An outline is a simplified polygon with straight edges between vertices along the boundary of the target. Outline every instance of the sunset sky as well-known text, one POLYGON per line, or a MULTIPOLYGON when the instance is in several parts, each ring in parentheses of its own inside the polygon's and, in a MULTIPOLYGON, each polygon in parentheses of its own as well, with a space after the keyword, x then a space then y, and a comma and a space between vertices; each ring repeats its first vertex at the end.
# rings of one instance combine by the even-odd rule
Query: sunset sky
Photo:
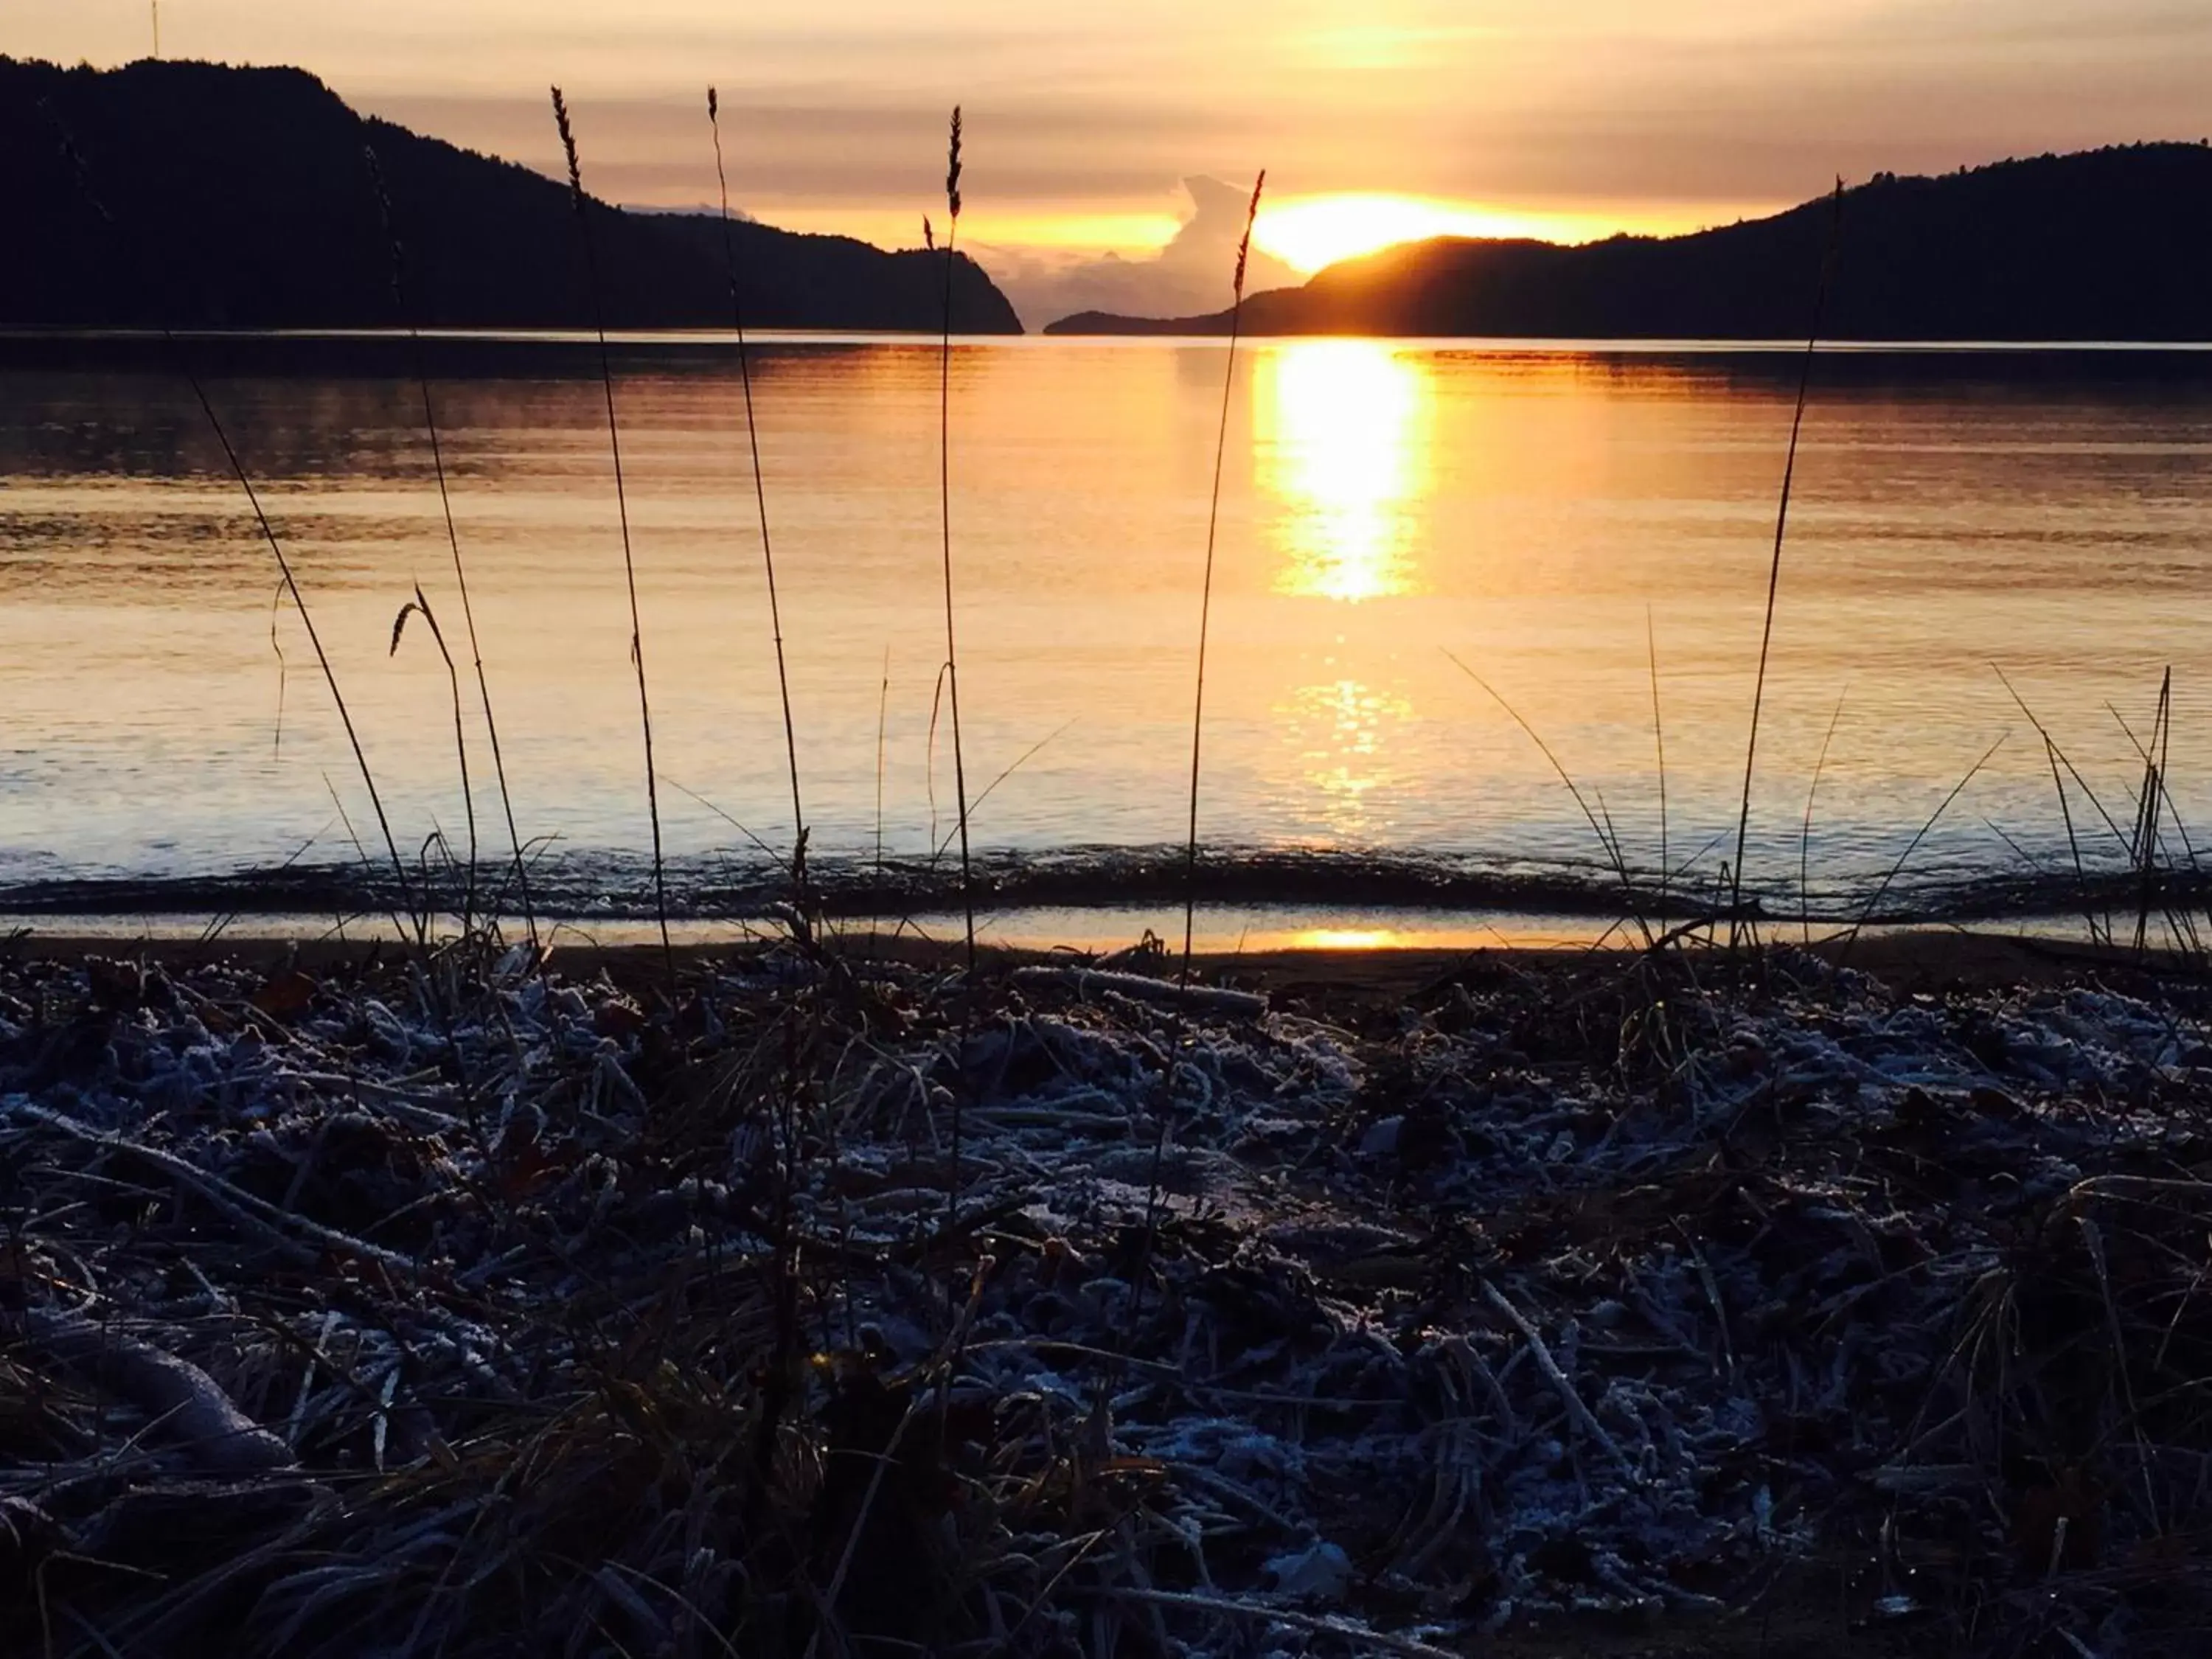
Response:
MULTIPOLYGON (((1838 173, 1939 170, 2005 155, 2145 137, 2197 137, 2211 126, 2212 8, 2197 0, 1125 0, 1081 8, 1003 0, 382 0, 362 6, 284 0, 166 0, 160 9, 164 55, 301 64, 354 102, 434 134, 550 169, 556 156, 543 88, 558 80, 576 107, 598 193, 632 204, 699 204, 713 194, 698 101, 710 78, 732 111, 733 190, 744 207, 772 222, 909 245, 941 187, 943 118, 956 100, 968 109, 969 240, 1036 257, 1158 248, 1188 210, 1176 181, 1194 173, 1240 181, 1267 166, 1273 200, 1260 242, 1301 270, 1370 244, 1442 228, 1583 238, 1616 229, 1686 229, 1806 198, 1838 173)), ((146 54, 153 41, 149 0, 7 0, 0 52, 105 64, 146 54)))

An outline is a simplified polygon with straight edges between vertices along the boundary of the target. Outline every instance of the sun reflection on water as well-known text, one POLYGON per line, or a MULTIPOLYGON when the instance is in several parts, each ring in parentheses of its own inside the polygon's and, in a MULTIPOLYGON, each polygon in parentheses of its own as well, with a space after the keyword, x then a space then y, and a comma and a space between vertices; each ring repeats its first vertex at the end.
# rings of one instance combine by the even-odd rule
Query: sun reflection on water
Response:
POLYGON ((1354 951, 1404 948, 1422 942, 1414 935, 1388 928, 1358 928, 1319 927, 1297 930, 1287 938, 1285 949, 1354 951))
POLYGON ((1428 489, 1434 392, 1426 362, 1378 341, 1317 339, 1288 343, 1259 357, 1255 372, 1255 441, 1259 492, 1273 510, 1267 535, 1285 559, 1273 586, 1278 593, 1356 602, 1413 592, 1418 585, 1413 556, 1418 509, 1428 489))
POLYGON ((1334 833, 1356 835, 1369 830, 1369 795, 1399 781, 1389 744, 1396 729, 1412 718, 1413 708, 1403 697, 1346 678, 1331 682, 1302 687, 1276 711, 1285 737, 1293 748, 1299 775, 1316 797, 1312 802, 1334 833))

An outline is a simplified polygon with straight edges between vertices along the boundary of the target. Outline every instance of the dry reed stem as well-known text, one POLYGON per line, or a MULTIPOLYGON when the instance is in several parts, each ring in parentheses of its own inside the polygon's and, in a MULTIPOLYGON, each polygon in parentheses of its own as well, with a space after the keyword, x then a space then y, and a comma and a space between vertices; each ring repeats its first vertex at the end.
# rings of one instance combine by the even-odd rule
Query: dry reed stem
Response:
POLYGON ((633 550, 621 455, 618 422, 602 301, 577 145, 564 96, 558 86, 550 88, 551 102, 566 160, 573 205, 584 256, 598 346, 617 503, 631 627, 630 657, 635 668, 640 702, 652 845, 656 911, 671 995, 677 986, 677 969, 669 928, 665 866, 647 678, 643 655, 633 550))
MULTIPOLYGON (((2199 872, 2199 860, 2184 816, 2171 793, 2169 765, 2172 712, 2171 665, 2166 668, 2150 744, 2148 747, 2114 705, 2107 700, 2106 706, 2146 769, 2145 797, 2150 800, 2150 838, 2154 854, 2157 837, 2156 819, 2160 807, 2171 818, 2191 874, 2199 872)), ((2189 912, 2163 906, 2169 928, 2178 947, 2191 957, 2203 956, 2202 939, 2189 912)), ((2149 871, 2143 877, 2147 891, 2153 879, 2149 871)), ((2144 811, 2143 799, 2138 799, 2138 814, 2144 811)))
POLYGON ((1186 854, 1185 933, 1181 975, 1187 985, 1191 971, 1194 932, 1198 817, 1206 657, 1221 488, 1225 459, 1225 447, 1250 244, 1266 179, 1265 168, 1258 173, 1248 207, 1247 222, 1239 244, 1233 278, 1233 298, 1211 495, 1202 586, 1194 705, 1191 771, 1186 854))
POLYGON ((874 868, 877 878, 881 878, 884 865, 884 817, 885 767, 887 750, 887 718, 890 650, 886 646, 879 689, 878 716, 876 750, 874 836, 874 868))
MULTIPOLYGON (((2197 863, 2194 845, 2178 805, 2173 799, 2165 766, 2161 761, 2159 795, 2182 843, 2184 854, 2194 869, 2197 863)), ((2116 707, 2107 701, 2105 706, 2128 739, 2138 759, 2148 764, 2150 757, 2148 750, 2116 707)))
MULTIPOLYGON (((1000 787, 1045 748, 1061 736, 1077 722, 1071 719, 1033 744, 1005 768, 979 793, 971 805, 971 812, 980 809, 1000 787)), ((933 863, 948 849, 950 836, 935 845, 932 855, 933 863)))
POLYGON ((1954 786, 1917 832, 1881 883, 1845 936, 1843 948, 1847 953, 1865 926, 1873 919, 1882 898, 1919 846, 1958 798, 2001 749, 2010 735, 2008 732, 1996 739, 1954 786))
MULTIPOLYGON (((459 539, 441 435, 431 392, 418 319, 409 305, 405 287, 404 246, 398 233, 394 212, 378 155, 373 146, 364 145, 364 154, 391 251, 394 305, 406 326, 462 612, 510 843, 520 902, 533 954, 539 949, 538 933, 528 882, 527 864, 520 836, 459 539)), ((472 803, 471 807, 471 888, 475 878, 475 835, 472 803)))
POLYGON ((1801 835, 1800 902, 1802 926, 1806 944, 1811 944, 1809 907, 1809 840, 1816 797, 1829 751, 1848 691, 1848 682, 1839 695, 1820 746, 1808 789, 1801 835))
POLYGON ((396 656, 409 617, 419 612, 428 628, 448 676, 460 790, 463 799, 469 847, 461 921, 465 938, 471 932, 476 912, 478 836, 469 769, 459 681, 456 664, 426 595, 418 582, 412 599, 402 606, 395 617, 387 655, 396 656))
POLYGON ((1650 607, 1647 604, 1647 648, 1652 703, 1658 787, 1660 909, 1662 919, 1666 913, 1668 886, 1668 813, 1667 768, 1656 647, 1656 629, 1650 607))
POLYGON ((2148 927, 2154 887, 2160 811, 2170 734, 2172 672, 2169 665, 2163 676, 2148 748, 2137 744, 2146 770, 2138 803, 2138 824, 2136 838, 2136 862, 2139 876, 2139 908, 2135 947, 2139 955, 2147 948, 2148 927))
POLYGON ((748 346, 730 218, 728 191, 719 123, 719 94, 710 86, 707 97, 718 180, 720 222, 745 415, 750 465, 760 533, 788 765, 794 837, 791 866, 795 902, 803 915, 806 909, 805 861, 808 839, 802 801, 793 715, 755 410, 748 346))
MULTIPOLYGON (((2060 769, 2072 777, 2116 840, 2124 848, 2128 842, 2097 795, 1999 665, 1991 662, 1992 670, 2045 745, 2076 874, 2077 888, 2085 907, 2085 920, 2094 944, 2101 931, 2090 899, 2085 863, 2060 769)), ((2113 936, 2109 908, 2101 927, 2102 943, 2109 948, 2113 936)))
MULTIPOLYGON (((944 672, 951 720, 967 971, 973 975, 977 961, 969 823, 958 684, 950 502, 950 378, 952 300, 957 235, 961 208, 963 119, 959 106, 951 112, 945 185, 949 225, 944 247, 943 325, 940 355, 940 495, 945 656, 944 672)), ((946 1198, 946 1231, 948 1237, 957 1233, 961 1198, 963 1141, 961 1093, 954 1092, 951 1125, 951 1173, 946 1198)), ((925 218, 926 240, 930 229, 925 218)))
POLYGON ((2051 747, 2056 759, 2082 791, 2116 842, 2124 850, 2130 847, 2130 840, 2063 750, 2057 744, 2045 725, 2030 708, 2001 667, 1992 661, 1991 669, 2037 732, 2051 747))
MULTIPOLYGON (((1770 569, 1754 696, 1747 738, 1744 780, 1734 864, 1730 910, 1741 914, 1743 872, 1758 733, 1768 665, 1782 559, 1802 430, 1809 396, 1810 380, 1840 243, 1844 185, 1839 176, 1834 186, 1828 244, 1822 263, 1802 365, 1781 489, 1770 569)), ((1736 943, 1739 922, 1731 921, 1730 946, 1736 943)))
POLYGON ((1484 690, 1534 742, 1571 795, 1607 856, 1607 861, 1622 884, 1625 896, 1633 898, 1633 879, 1616 836, 1607 830, 1554 750, 1532 725, 1490 683, 1449 649, 1444 649, 1445 657, 1484 690))
MULTIPOLYGON (((967 967, 972 972, 976 960, 975 913, 957 653, 950 507, 950 377, 952 299, 957 234, 962 204, 961 191, 963 126, 961 109, 956 106, 951 116, 945 189, 950 218, 944 248, 943 327, 940 359, 940 493, 946 682, 952 732, 967 967)), ((933 244, 933 234, 925 216, 925 240, 933 244)), ((956 1122, 955 1167, 957 1162, 957 1127, 956 1122)))

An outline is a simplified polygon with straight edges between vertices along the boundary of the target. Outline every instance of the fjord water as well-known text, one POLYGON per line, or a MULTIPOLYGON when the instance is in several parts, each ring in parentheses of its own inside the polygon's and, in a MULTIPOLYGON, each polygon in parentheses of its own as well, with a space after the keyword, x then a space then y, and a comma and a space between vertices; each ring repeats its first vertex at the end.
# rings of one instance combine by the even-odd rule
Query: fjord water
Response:
MULTIPOLYGON (((1221 505, 1200 824, 1208 846, 1463 855, 1507 868, 1591 863, 1597 842, 1543 753, 1446 651, 1486 678, 1540 733, 1638 863, 1656 869, 1661 828, 1648 637, 1656 647, 1671 863, 1710 884, 1732 841, 1797 352, 1307 340, 1246 343, 1237 364, 1221 505)), ((2139 763, 2120 718, 2147 737, 2162 668, 2176 673, 2170 788, 2184 818, 2212 817, 2212 359, 2180 353, 1823 352, 1815 372, 1776 618, 1753 806, 1751 884, 1793 885, 1810 774, 1842 697, 1811 828, 1814 886, 1832 895, 1875 882, 1980 754, 2012 734, 1917 854, 1906 883, 2071 864, 2046 754, 1990 666, 2002 666, 2125 828, 2139 763)), ((0 368, 0 882, 350 860, 374 824, 313 658, 238 489, 182 384, 155 358, 137 368, 0 368)), ((1178 842, 1183 829, 1199 590, 1224 359, 1220 342, 963 342, 951 357, 951 512, 968 771, 978 846, 1033 853, 1178 842)), ((817 857, 927 856, 953 830, 950 729, 939 712, 939 359, 933 342, 780 338, 756 349, 754 383, 809 816, 817 857)), ((621 549, 600 386, 573 349, 428 344, 451 489, 522 830, 562 857, 638 854, 648 843, 621 549)), ((241 367, 221 342, 192 348, 313 606, 404 848, 462 828, 444 666, 419 629, 389 655, 393 616, 420 581, 467 672, 465 642, 416 387, 404 375, 264 342, 241 367)), ((617 346, 617 401, 668 841, 685 886, 790 842, 783 744, 736 364, 726 342, 676 339, 617 346)), ((477 817, 488 848, 505 840, 471 695, 477 817)), ((2118 857, 2116 840, 2077 798, 2085 853, 2118 857)))

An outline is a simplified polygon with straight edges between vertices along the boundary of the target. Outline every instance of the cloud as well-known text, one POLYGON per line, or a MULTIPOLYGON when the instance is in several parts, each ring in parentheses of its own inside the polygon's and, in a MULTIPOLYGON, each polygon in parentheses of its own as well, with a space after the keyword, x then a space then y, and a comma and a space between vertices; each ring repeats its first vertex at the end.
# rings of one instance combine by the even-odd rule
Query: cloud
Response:
MULTIPOLYGON (((977 254, 1031 329, 1078 311, 1096 309, 1136 315, 1183 316, 1218 312, 1230 304, 1237 248, 1244 229, 1249 191, 1211 176, 1195 175, 1181 180, 1193 211, 1168 244, 1149 257, 1059 253, 1028 249, 981 247, 977 254)), ((1248 273, 1247 293, 1296 284, 1302 279, 1290 266, 1255 248, 1248 273)))
MULTIPOLYGON (((1817 196, 1834 173, 1942 170, 2020 154, 2203 132, 2203 84, 2212 66, 2212 9, 2197 0, 2112 0, 2088 13, 2077 0, 1814 0, 1778 9, 1767 0, 1714 0, 1655 9, 1644 0, 1499 0, 1501 23, 1481 39, 1376 30, 1365 58, 1327 29, 1263 49, 1261 63, 1200 51, 1179 22, 1156 39, 1090 22, 1070 36, 1013 20, 958 74, 940 62, 944 47, 900 31, 836 54, 788 21, 747 54, 674 28, 646 33, 656 53, 691 48, 697 79, 721 73, 732 193, 771 222, 793 210, 915 217, 941 194, 945 115, 956 98, 967 106, 974 210, 980 217, 1148 211, 1164 182, 1183 171, 1235 177, 1263 161, 1285 196, 1389 191, 1507 207, 1633 213, 1637 204, 1711 204, 1717 217, 1817 196)), ((621 200, 696 201, 711 178, 697 92, 658 58, 624 70, 564 61, 593 179, 621 200)), ((534 64, 462 86, 331 56, 308 60, 350 97, 412 125, 557 173, 560 163, 534 64)))
MULTIPOLYGON (((1079 211, 1156 200, 1163 182, 1191 165, 1228 167, 1255 149, 1225 118, 1199 112, 1171 120, 1144 109, 1089 105, 1073 96, 1024 102, 971 102, 966 106, 969 201, 977 209, 1054 207, 1079 211)), ((725 83, 720 91, 731 191, 772 220, 776 206, 908 204, 915 217, 941 198, 949 104, 854 93, 848 101, 770 94, 725 83)), ((702 94, 605 99, 570 92, 588 177, 605 195, 665 204, 693 200, 714 183, 702 94)), ((563 167, 544 94, 534 90, 522 96, 374 92, 349 94, 358 106, 416 130, 558 174, 563 167)))
MULTIPOLYGON (((2204 133, 2212 10, 2203 0, 1428 0, 1119 1, 1110 8, 1040 7, 1032 0, 967 0, 931 9, 906 0, 765 0, 738 9, 710 0, 381 0, 374 7, 299 4, 297 0, 182 0, 163 9, 164 46, 173 54, 301 63, 362 107, 557 174, 562 166, 542 88, 558 80, 575 106, 592 187, 618 200, 668 205, 708 200, 714 185, 701 100, 707 80, 721 88, 733 196, 765 219, 895 238, 941 198, 945 117, 956 100, 966 106, 975 239, 1009 222, 1157 214, 1162 185, 1184 171, 1234 179, 1262 162, 1285 198, 1365 191, 1648 222, 1652 204, 1719 219, 1817 196, 1834 173, 1942 170, 2013 155, 2204 133)), ((149 18, 142 0, 0 0, 10 52, 113 62, 146 51, 149 18)), ((1035 289, 1109 261, 1030 248, 1001 263, 1035 289)), ((1119 289, 1132 272, 1107 270, 1097 277, 1119 289)))

